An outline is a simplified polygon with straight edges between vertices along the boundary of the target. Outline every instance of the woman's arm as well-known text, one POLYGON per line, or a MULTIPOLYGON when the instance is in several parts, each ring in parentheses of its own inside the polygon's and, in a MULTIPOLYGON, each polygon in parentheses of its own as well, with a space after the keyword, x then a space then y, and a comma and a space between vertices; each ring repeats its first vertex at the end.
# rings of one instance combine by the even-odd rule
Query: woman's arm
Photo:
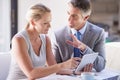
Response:
POLYGON ((57 63, 53 54, 51 46, 51 42, 48 36, 46 36, 46 57, 48 66, 50 66, 54 64, 58 64, 57 63))
MULTIPOLYGON (((47 58, 47 62, 48 66, 50 66, 56 64, 57 64, 57 63, 53 54, 51 47, 51 42, 48 36, 46 36, 46 52, 47 56, 46 54, 47 58)), ((58 74, 72 74, 72 73, 71 69, 63 69, 59 71, 58 74)))
MULTIPOLYGON (((47 58, 47 62, 49 66, 56 64, 57 64, 57 63, 53 54, 51 47, 51 42, 48 36, 46 36, 46 50, 47 58)), ((59 74, 67 74, 68 75, 73 74, 73 70, 71 69, 62 69, 58 72, 56 73, 59 74)))
POLYGON ((27 77, 31 77, 31 72, 33 69, 32 63, 30 58, 28 54, 28 50, 27 45, 23 37, 21 36, 17 37, 19 36, 15 37, 12 39, 12 54, 16 60, 19 66, 23 72, 24 72, 27 77))
MULTIPOLYGON (((53 66, 45 67, 34 68, 32 65, 32 63, 30 58, 28 54, 28 50, 27 45, 24 39, 25 38, 19 37, 14 37, 12 41, 12 52, 14 53, 12 53, 16 60, 18 64, 21 69, 29 79, 35 79, 49 75, 53 73, 55 73, 61 70, 61 69, 72 68, 76 67, 76 64, 71 64, 76 62, 75 59, 71 59, 65 62, 58 64, 53 65, 55 62, 53 61, 54 62, 49 62, 48 60, 48 64, 53 66)), ((49 60, 49 59, 50 58, 46 59, 49 60)))

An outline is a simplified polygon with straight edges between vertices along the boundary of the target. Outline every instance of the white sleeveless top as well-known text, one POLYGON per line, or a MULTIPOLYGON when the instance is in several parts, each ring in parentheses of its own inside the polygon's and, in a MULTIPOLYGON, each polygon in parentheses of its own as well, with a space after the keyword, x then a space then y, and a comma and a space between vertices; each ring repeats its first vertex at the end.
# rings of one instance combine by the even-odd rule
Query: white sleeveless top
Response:
MULTIPOLYGON (((17 37, 22 36, 24 38, 27 44, 28 48, 28 53, 32 61, 32 65, 35 67, 45 66, 46 60, 46 39, 45 34, 40 34, 40 37, 42 41, 42 43, 40 51, 40 55, 38 56, 36 55, 33 49, 29 38, 26 30, 24 30, 20 32, 15 35, 16 37, 19 36, 17 37)), ((25 74, 23 72, 19 67, 16 61, 15 60, 14 56, 13 56, 11 52, 12 58, 11 65, 9 73, 7 80, 15 80, 27 78, 25 74)))

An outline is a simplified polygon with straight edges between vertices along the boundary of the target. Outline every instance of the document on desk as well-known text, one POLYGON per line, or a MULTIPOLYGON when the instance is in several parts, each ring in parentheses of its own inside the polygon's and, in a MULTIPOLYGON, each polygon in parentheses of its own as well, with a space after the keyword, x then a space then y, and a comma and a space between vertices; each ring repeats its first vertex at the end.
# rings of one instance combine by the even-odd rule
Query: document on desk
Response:
POLYGON ((84 55, 81 61, 75 71, 77 72, 78 71, 82 70, 82 68, 86 65, 90 63, 93 63, 97 57, 98 55, 98 53, 94 53, 92 54, 88 54, 84 55))
MULTIPOLYGON (((95 80, 120 80, 115 78, 119 77, 120 74, 114 71, 109 69, 106 69, 100 72, 95 72, 94 76, 95 80)), ((74 76, 62 75, 51 74, 51 75, 41 78, 35 80, 81 80, 81 76, 79 75, 74 76)), ((29 80, 27 79, 18 79, 21 80, 29 80)))
MULTIPOLYGON (((36 79, 34 80, 81 80, 79 77, 66 75, 60 75, 52 74, 48 76, 42 78, 36 79)), ((18 79, 21 80, 29 80, 27 79, 18 79)))
POLYGON ((80 78, 74 76, 62 75, 58 75, 54 74, 56 75, 52 74, 54 75, 50 75, 46 77, 38 79, 36 80, 80 80, 80 78))

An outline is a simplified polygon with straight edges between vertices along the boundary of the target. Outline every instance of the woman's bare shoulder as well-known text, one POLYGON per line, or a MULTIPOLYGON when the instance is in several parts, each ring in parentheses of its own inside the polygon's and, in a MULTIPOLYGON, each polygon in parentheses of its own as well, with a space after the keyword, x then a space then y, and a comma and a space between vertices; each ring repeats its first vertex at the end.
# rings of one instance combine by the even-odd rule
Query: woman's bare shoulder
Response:
POLYGON ((24 38, 21 36, 17 36, 15 35, 12 39, 12 45, 14 45, 18 46, 16 45, 20 46, 25 47, 23 48, 27 47, 27 45, 24 38))

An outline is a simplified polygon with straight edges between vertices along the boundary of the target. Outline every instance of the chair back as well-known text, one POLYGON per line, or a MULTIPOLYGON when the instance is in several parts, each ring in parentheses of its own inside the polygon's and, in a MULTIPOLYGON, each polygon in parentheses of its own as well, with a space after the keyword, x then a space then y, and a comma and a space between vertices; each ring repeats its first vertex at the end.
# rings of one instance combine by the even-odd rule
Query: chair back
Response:
POLYGON ((11 57, 10 52, 4 52, 6 53, 3 52, 1 53, 0 54, 0 80, 6 80, 6 79, 8 75, 10 65, 11 59, 11 57))

